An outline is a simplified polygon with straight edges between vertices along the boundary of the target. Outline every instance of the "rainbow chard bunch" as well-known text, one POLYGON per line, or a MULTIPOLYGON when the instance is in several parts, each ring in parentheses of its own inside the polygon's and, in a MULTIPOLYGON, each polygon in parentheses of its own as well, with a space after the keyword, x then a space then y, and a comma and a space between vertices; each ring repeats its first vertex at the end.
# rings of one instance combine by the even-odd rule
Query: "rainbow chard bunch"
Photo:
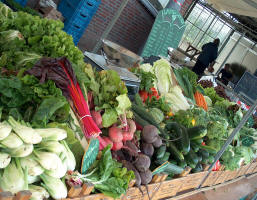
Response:
POLYGON ((34 67, 27 71, 27 73, 33 75, 38 78, 39 78, 41 83, 43 83, 47 80, 53 80, 58 88, 62 90, 63 94, 69 101, 71 106, 79 118, 83 126, 83 130, 86 137, 94 137, 98 136, 101 132, 92 118, 91 114, 89 110, 88 104, 85 98, 77 80, 71 64, 67 58, 63 57, 64 58, 53 59, 55 58, 43 58, 36 63, 34 67))

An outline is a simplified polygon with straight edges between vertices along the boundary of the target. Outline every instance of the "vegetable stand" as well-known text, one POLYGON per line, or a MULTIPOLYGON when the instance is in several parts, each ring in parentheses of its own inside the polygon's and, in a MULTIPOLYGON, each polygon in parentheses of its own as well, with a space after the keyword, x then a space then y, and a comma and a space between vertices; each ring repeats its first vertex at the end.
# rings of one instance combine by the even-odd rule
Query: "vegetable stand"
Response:
POLYGON ((0 68, 0 178, 0 199, 43 199, 47 198, 60 199, 148 199, 167 198, 195 188, 216 185, 237 177, 256 172, 256 148, 257 134, 252 122, 247 117, 253 108, 243 117, 243 111, 233 103, 223 98, 220 91, 213 88, 204 88, 198 83, 196 74, 186 68, 171 68, 171 64, 165 59, 158 60, 152 64, 144 64, 126 69, 120 68, 116 70, 104 69, 97 71, 91 65, 84 62, 84 56, 80 50, 75 47, 71 37, 62 31, 63 26, 62 22, 45 19, 22 12, 14 12, 0 2, 0 68), (121 75, 128 73, 130 77, 121 75))

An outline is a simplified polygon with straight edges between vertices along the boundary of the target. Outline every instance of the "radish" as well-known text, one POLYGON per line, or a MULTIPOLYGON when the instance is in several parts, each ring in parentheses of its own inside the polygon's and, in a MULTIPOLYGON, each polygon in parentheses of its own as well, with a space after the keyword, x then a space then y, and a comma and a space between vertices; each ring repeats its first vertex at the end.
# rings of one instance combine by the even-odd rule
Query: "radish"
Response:
POLYGON ((109 129, 109 137, 111 140, 112 141, 118 143, 116 142, 121 142, 123 138, 122 131, 121 129, 115 126, 114 126, 110 128, 109 129))
POLYGON ((93 110, 91 111, 91 115, 93 119, 98 127, 99 128, 103 128, 102 123, 102 117, 99 110, 98 112, 93 110))
POLYGON ((123 140, 121 141, 131 141, 133 139, 134 135, 134 133, 130 132, 124 132, 122 133, 123 137, 123 140))
POLYGON ((113 146, 113 143, 109 138, 104 136, 103 139, 107 144, 108 146, 110 143, 112 149, 113 146))
POLYGON ((97 137, 97 138, 99 141, 100 146, 99 144, 99 150, 101 151, 102 150, 108 145, 104 139, 100 136, 97 137))
POLYGON ((123 146, 123 143, 121 142, 114 142, 113 145, 112 150, 116 151, 120 150, 123 146))

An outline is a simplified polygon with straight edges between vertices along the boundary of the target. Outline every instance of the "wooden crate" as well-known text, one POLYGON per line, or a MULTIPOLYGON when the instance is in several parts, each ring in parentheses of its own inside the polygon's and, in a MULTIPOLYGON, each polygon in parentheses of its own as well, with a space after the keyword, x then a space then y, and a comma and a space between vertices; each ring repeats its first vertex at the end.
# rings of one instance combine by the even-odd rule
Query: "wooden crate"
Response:
POLYGON ((173 176, 175 177, 173 178, 178 178, 187 176, 191 171, 193 169, 187 166, 181 174, 173 176))
POLYGON ((29 200, 32 194, 31 192, 26 190, 27 191, 23 191, 19 192, 15 195, 14 195, 10 192, 0 192, 0 200, 29 200))
POLYGON ((244 165, 240 167, 238 174, 238 177, 243 176, 245 175, 250 165, 248 164, 249 165, 244 165))
POLYGON ((190 174, 185 177, 181 178, 182 182, 180 189, 177 191, 180 192, 188 190, 197 188, 200 184, 203 178, 208 172, 206 171, 202 172, 193 174, 190 174))
POLYGON ((217 171, 212 171, 208 177, 202 185, 202 187, 210 186, 214 185, 217 179, 219 174, 218 173, 217 171))
POLYGON ((247 168, 246 174, 253 174, 255 169, 257 165, 257 163, 256 162, 252 162, 254 163, 251 163, 248 169, 247 168))
POLYGON ((227 170, 224 172, 227 173, 226 180, 224 181, 229 181, 235 179, 237 177, 238 171, 238 170, 231 171, 227 170))
POLYGON ((218 177, 215 182, 214 185, 220 184, 225 182, 226 181, 227 173, 224 171, 218 171, 217 176, 218 177))
POLYGON ((257 173, 257 163, 256 166, 254 170, 253 169, 253 173, 257 173))

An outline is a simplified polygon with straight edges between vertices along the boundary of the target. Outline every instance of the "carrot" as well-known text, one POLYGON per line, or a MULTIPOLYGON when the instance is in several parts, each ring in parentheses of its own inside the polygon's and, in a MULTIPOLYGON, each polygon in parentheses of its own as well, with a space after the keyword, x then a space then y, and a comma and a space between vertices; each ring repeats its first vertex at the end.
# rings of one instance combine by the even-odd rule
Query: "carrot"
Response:
POLYGON ((202 107, 206 112, 208 109, 207 103, 204 97, 200 92, 196 91, 194 95, 196 102, 196 104, 200 107, 202 107))

